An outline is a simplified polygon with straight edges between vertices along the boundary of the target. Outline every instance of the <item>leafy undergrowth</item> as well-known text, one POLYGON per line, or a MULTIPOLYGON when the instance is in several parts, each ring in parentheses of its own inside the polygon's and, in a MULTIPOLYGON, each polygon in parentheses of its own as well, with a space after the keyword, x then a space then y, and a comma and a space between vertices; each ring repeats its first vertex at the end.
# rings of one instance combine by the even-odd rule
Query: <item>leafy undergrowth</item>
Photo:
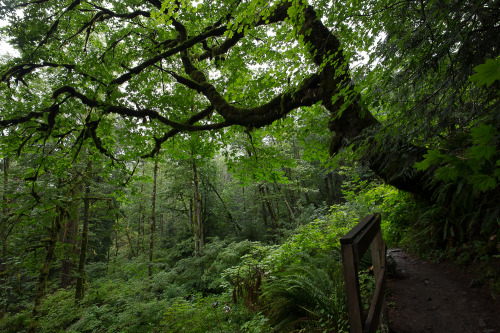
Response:
MULTIPOLYGON (((85 298, 76 305, 74 301, 74 289, 61 289, 46 296, 39 310, 39 332, 271 332, 349 332, 344 291, 339 239, 363 217, 367 214, 379 211, 383 214, 383 227, 386 239, 394 244, 400 240, 405 230, 405 216, 412 204, 406 197, 386 186, 375 187, 362 184, 345 192, 349 201, 342 205, 333 206, 329 215, 298 227, 281 245, 269 245, 259 242, 212 239, 206 244, 203 256, 194 257, 189 254, 190 242, 179 243, 173 248, 161 250, 155 263, 153 276, 148 278, 147 257, 130 258, 119 256, 107 266, 101 263, 88 264, 87 281, 85 298)), ((8 332, 21 332, 26 330, 30 315, 29 308, 14 315, 6 315, 0 322, 0 330, 8 332)), ((359 282, 364 294, 370 293, 374 280, 363 272, 359 282)))

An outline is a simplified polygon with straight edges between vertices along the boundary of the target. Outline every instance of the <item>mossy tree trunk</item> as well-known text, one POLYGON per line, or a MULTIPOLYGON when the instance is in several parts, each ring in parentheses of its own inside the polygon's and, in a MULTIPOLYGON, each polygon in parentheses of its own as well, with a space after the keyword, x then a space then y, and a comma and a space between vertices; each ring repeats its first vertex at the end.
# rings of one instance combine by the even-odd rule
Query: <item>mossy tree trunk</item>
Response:
MULTIPOLYGON (((139 207, 138 225, 137 228, 137 241, 136 250, 137 256, 139 256, 141 252, 141 251, 144 247, 143 242, 144 244, 144 228, 143 223, 144 225, 143 210, 142 197, 144 189, 144 187, 143 183, 141 183, 140 190, 140 198, 141 196, 139 207)), ((143 162, 142 165, 142 175, 144 179, 145 171, 145 166, 143 162)))
POLYGON ((150 236, 149 257, 148 274, 150 278, 152 275, 153 258, 154 250, 154 242, 156 227, 156 215, 155 217, 156 209, 156 198, 157 184, 158 162, 158 158, 156 158, 154 163, 153 176, 153 181, 152 204, 151 218, 150 227, 150 236))
MULTIPOLYGON (((2 214, 0 228, 1 251, 0 258, 0 279, 1 293, 0 295, 5 295, 2 297, 6 297, 5 292, 7 289, 7 274, 8 270, 7 263, 7 247, 8 229, 6 224, 8 211, 7 200, 8 177, 8 173, 10 166, 10 160, 7 156, 3 160, 3 171, 4 175, 3 180, 2 205, 2 214)), ((4 316, 6 312, 6 306, 5 302, 0 310, 0 319, 4 316)))
MULTIPOLYGON (((72 282, 71 274, 71 270, 74 264, 73 260, 71 258, 71 253, 77 253, 77 245, 76 238, 78 231, 78 211, 79 207, 77 203, 73 202, 70 206, 69 216, 64 226, 61 237, 60 241, 67 245, 66 250, 67 252, 61 262, 61 272, 60 283, 62 288, 66 288, 70 286, 72 282)), ((77 194, 73 193, 73 197, 77 194)))
POLYGON ((199 186, 199 180, 197 167, 194 158, 192 160, 193 182, 193 211, 192 216, 194 235, 194 252, 195 256, 201 255, 203 253, 204 241, 204 236, 202 216, 201 197, 199 186))
POLYGON ((89 226, 90 206, 90 185, 88 182, 85 189, 84 206, 84 211, 81 241, 79 261, 77 275, 76 287, 75 296, 75 302, 79 302, 84 297, 85 279, 85 265, 87 257, 88 233, 89 226))
POLYGON ((55 256, 55 251, 60 230, 61 231, 64 212, 63 208, 57 207, 55 209, 55 217, 51 226, 49 238, 47 240, 47 253, 40 272, 37 291, 31 316, 31 321, 27 332, 32 333, 36 332, 38 327, 38 309, 42 301, 45 294, 46 287, 51 265, 55 256))

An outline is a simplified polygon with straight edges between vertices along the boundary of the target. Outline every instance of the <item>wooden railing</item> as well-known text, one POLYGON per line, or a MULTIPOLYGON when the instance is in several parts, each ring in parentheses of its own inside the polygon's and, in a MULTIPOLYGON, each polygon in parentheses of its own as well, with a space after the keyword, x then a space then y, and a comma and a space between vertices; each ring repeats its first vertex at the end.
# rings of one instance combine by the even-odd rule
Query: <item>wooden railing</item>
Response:
POLYGON ((387 271, 386 266, 386 246, 383 240, 380 225, 381 218, 380 214, 374 214, 366 217, 345 235, 340 240, 341 245, 345 287, 347 298, 348 313, 351 333, 372 332, 376 332, 380 319, 381 312, 385 302, 384 295, 387 271), (357 266, 370 245, 371 245, 372 262, 376 288, 366 320, 364 319, 359 284, 357 266))

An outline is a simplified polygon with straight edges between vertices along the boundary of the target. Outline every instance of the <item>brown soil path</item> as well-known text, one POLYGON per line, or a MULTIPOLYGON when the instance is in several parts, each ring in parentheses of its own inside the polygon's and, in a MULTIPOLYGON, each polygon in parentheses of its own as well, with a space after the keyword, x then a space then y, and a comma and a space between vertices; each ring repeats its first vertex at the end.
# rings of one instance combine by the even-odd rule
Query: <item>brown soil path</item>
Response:
POLYGON ((486 287, 470 287, 474 277, 446 263, 430 263, 417 258, 398 249, 388 250, 388 255, 392 256, 397 263, 395 276, 391 277, 387 283, 387 300, 389 312, 389 325, 392 333, 406 333, 435 332, 500 333, 500 297, 494 300, 486 287))

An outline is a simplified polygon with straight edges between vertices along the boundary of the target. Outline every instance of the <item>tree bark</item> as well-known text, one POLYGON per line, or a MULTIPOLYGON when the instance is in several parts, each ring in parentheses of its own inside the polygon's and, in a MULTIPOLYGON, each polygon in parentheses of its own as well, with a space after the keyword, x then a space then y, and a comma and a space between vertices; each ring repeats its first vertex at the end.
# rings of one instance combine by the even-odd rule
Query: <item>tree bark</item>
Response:
POLYGON ((156 157, 154 164, 153 177, 153 181, 152 204, 151 218, 150 229, 150 238, 149 255, 148 276, 151 277, 152 275, 153 258, 154 246, 154 242, 156 226, 156 215, 155 217, 156 209, 156 198, 157 182, 158 160, 156 157))
POLYGON ((290 205, 287 199, 285 194, 280 185, 276 182, 274 184, 276 189, 278 190, 287 208, 289 215, 289 222, 295 224, 296 222, 295 212, 294 211, 290 205))
POLYGON ((129 230, 129 229, 128 225, 125 230, 126 230, 126 234, 129 246, 131 251, 132 257, 136 257, 136 256, 132 242, 129 230))
POLYGON ((75 295, 75 301, 78 302, 84 297, 85 273, 85 265, 87 257, 88 233, 89 224, 90 206, 90 186, 89 181, 86 185, 85 191, 84 204, 84 209, 83 226, 82 231, 79 262, 77 274, 76 288, 75 295))
POLYGON ((78 230, 78 204, 74 202, 70 204, 70 209, 68 219, 64 225, 62 237, 61 242, 66 245, 66 251, 68 251, 65 256, 61 261, 61 275, 60 280, 61 288, 65 288, 69 287, 72 281, 71 274, 71 270, 74 263, 71 258, 70 253, 77 253, 76 237, 78 230))
MULTIPOLYGON (((0 275, 1 295, 6 298, 5 292, 7 289, 7 273, 8 269, 7 264, 7 243, 8 233, 7 222, 8 206, 7 197, 8 177, 8 173, 10 166, 10 158, 6 156, 3 160, 3 180, 2 203, 2 211, 3 215, 0 219, 1 222, 0 227, 0 238, 2 250, 0 256, 0 275)), ((0 318, 3 318, 7 310, 5 303, 0 310, 0 318)))
POLYGON ((198 173, 194 157, 192 159, 193 181, 193 212, 192 217, 194 232, 194 255, 197 256, 203 254, 204 241, 204 237, 202 216, 201 197, 199 187, 199 182, 198 173))
POLYGON ((267 233, 268 226, 268 223, 267 214, 264 201, 261 201, 261 207, 262 217, 264 221, 264 227, 267 233))
MULTIPOLYGON (((207 78, 203 71, 196 68, 195 64, 223 55, 249 34, 231 31, 231 37, 223 37, 234 21, 226 27, 218 24, 208 26, 203 33, 193 36, 182 23, 176 20, 172 23, 178 34, 173 45, 148 58, 138 59, 135 67, 120 73, 109 82, 109 87, 117 87, 126 83, 140 73, 176 56, 180 56, 186 77, 176 72, 168 72, 178 83, 205 96, 209 104, 203 111, 193 114, 182 123, 169 119, 153 108, 131 108, 121 105, 111 105, 86 95, 75 88, 80 82, 76 81, 72 86, 54 87, 51 96, 56 101, 64 94, 64 102, 52 104, 49 112, 54 118, 70 108, 69 99, 76 100, 86 106, 99 109, 104 114, 114 114, 137 119, 146 118, 172 128, 159 138, 155 138, 155 146, 147 156, 154 156, 167 140, 180 132, 216 130, 235 125, 244 126, 249 130, 271 124, 299 107, 310 106, 321 101, 323 105, 332 114, 329 128, 333 133, 330 151, 333 155, 341 148, 352 143, 357 147, 365 144, 367 148, 361 159, 378 175, 388 183, 403 190, 419 194, 430 194, 428 173, 419 172, 413 168, 414 163, 421 160, 427 148, 414 146, 397 138, 386 143, 374 138, 376 133, 382 130, 381 125, 369 111, 359 103, 359 95, 355 90, 339 40, 323 24, 312 6, 308 6, 307 1, 282 1, 265 18, 256 16, 255 27, 281 22, 289 19, 298 25, 298 35, 307 48, 317 67, 317 73, 310 75, 294 88, 277 95, 266 103, 251 107, 240 106, 224 99, 224 95, 207 78), (220 44, 198 55, 190 49, 214 37, 223 39, 220 44), (196 125, 200 120, 209 118, 216 111, 223 119, 196 125), (289 17, 290 12, 299 13, 299 17, 289 17), (290 11, 292 5, 296 10, 290 11)), ((0 80, 4 81, 28 79, 25 75, 39 68, 54 67, 73 69, 73 65, 45 63, 41 64, 23 64, 12 67, 0 80)), ((1 126, 14 126, 45 118, 46 111, 35 111, 28 114, 0 120, 1 126)), ((101 151, 109 154, 101 144, 96 132, 97 125, 91 131, 96 145, 101 151)), ((107 11, 103 22, 116 16, 111 11, 107 11)), ((63 33, 60 27, 54 26, 57 31, 63 33)))
POLYGON ((268 198, 268 193, 267 195, 265 187, 263 184, 259 185, 259 190, 261 194, 263 202, 264 202, 267 207, 270 216, 272 221, 272 227, 274 228, 278 228, 280 227, 278 219, 271 202, 270 202, 268 198))
MULTIPOLYGON (((136 251, 138 257, 144 248, 144 228, 143 223, 144 225, 143 208, 142 199, 144 187, 143 183, 141 182, 140 192, 140 196, 141 200, 139 206, 138 226, 137 233, 137 249, 136 251)), ((142 165, 143 167, 142 171, 142 175, 144 179, 145 171, 145 166, 143 162, 142 165)))
POLYGON ((373 171, 387 183, 405 191, 430 197, 432 190, 429 178, 426 173, 420 172, 413 168, 414 164, 422 159, 426 151, 426 147, 417 147, 393 137, 386 136, 386 142, 379 142, 372 133, 378 133, 381 129, 381 124, 366 108, 361 106, 359 94, 354 90, 354 86, 349 73, 347 62, 344 56, 338 39, 323 24, 318 17, 312 6, 307 6, 304 11, 305 20, 299 32, 304 37, 304 41, 310 45, 310 52, 317 66, 323 66, 320 75, 321 98, 322 104, 331 114, 329 129, 334 133, 330 145, 330 154, 336 154, 343 146, 354 143, 356 148, 368 143, 361 158, 373 171), (333 59, 325 64, 324 60, 330 55, 334 55, 333 59), (338 97, 336 96, 342 88, 346 90, 338 97))
POLYGON ((324 179, 325 186, 326 192, 326 203, 328 207, 331 207, 333 204, 332 192, 330 188, 330 182, 328 176, 325 176, 324 179))
MULTIPOLYGON (((164 236, 164 229, 166 222, 166 214, 164 213, 163 212, 160 216, 160 223, 159 227, 160 231, 159 236, 160 234, 160 238, 164 236)), ((164 188, 163 187, 163 177, 161 172, 160 174, 159 183, 160 189, 164 188)))
POLYGON ((116 267, 116 263, 118 255, 119 249, 119 244, 118 229, 115 229, 115 248, 114 265, 114 271, 116 267))
POLYGON ((237 232, 237 228, 240 232, 242 229, 241 227, 233 217, 230 211, 222 197, 219 193, 215 187, 210 181, 206 180, 207 183, 218 198, 221 204, 226 212, 226 214, 233 227, 233 231, 236 236, 237 232))
POLYGON ((48 243, 47 253, 42 267, 40 271, 37 293, 35 298, 34 305, 31 316, 31 320, 27 333, 36 333, 38 326, 38 309, 44 297, 48 278, 50 271, 50 267, 53 261, 57 242, 60 231, 62 227, 63 213, 64 213, 63 209, 57 207, 55 208, 56 214, 54 220, 50 229, 50 237, 48 243))

